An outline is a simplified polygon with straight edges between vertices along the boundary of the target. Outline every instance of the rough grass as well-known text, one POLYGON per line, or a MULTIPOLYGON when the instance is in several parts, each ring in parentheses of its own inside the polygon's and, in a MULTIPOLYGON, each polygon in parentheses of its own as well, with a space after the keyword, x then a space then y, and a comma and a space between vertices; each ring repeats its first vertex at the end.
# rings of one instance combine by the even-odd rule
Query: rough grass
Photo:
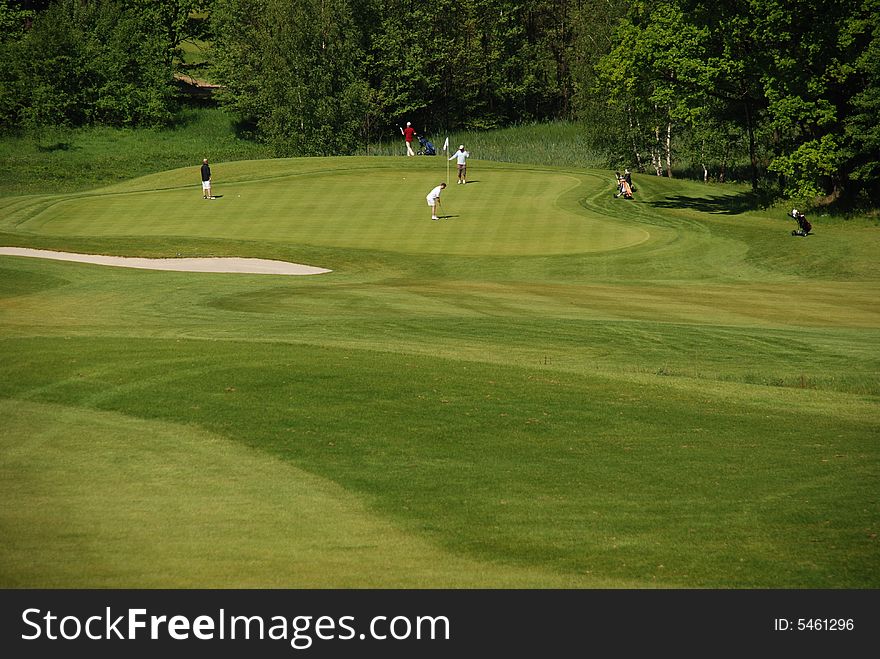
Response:
POLYGON ((0 140, 0 197, 27 194, 53 194, 86 190, 152 173, 181 167, 189 163, 200 163, 203 158, 219 161, 269 157, 269 150, 259 145, 236 137, 232 120, 223 110, 202 108, 182 110, 174 127, 167 129, 120 129, 104 127, 79 129, 50 128, 19 136, 7 136, 0 140))
MULTIPOLYGON (((604 166, 608 156, 595 146, 588 126, 579 122, 557 121, 551 122, 525 124, 488 131, 455 131, 451 133, 429 134, 424 136, 433 143, 437 152, 436 159, 444 159, 457 149, 460 144, 464 144, 473 157, 492 161, 576 168, 595 168, 604 166), (442 149, 447 135, 449 139, 449 153, 445 154, 442 149)), ((371 146, 371 155, 406 155, 402 139, 391 139, 371 146)))

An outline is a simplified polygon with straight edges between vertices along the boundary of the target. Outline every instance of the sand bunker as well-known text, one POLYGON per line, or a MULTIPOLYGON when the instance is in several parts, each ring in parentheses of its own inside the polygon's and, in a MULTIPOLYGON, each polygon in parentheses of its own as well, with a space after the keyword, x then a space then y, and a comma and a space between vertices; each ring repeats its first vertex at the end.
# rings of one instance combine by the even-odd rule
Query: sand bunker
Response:
POLYGON ((289 275, 312 275, 332 272, 327 269, 281 261, 252 258, 211 257, 203 258, 186 257, 174 258, 144 258, 92 255, 13 247, 0 247, 0 255, 21 256, 130 268, 185 272, 227 273, 289 275))

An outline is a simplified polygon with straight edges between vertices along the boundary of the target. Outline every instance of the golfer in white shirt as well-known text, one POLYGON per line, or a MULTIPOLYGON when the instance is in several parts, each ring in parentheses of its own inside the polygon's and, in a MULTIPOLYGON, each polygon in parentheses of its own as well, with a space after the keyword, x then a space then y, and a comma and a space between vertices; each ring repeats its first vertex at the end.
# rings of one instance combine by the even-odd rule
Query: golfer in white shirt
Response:
POLYGON ((440 205, 440 195, 442 190, 446 187, 446 183, 444 182, 433 188, 427 196, 426 199, 428 205, 432 210, 432 220, 438 220, 437 211, 440 205))
POLYGON ((452 155, 448 160, 456 159, 458 170, 458 184, 466 184, 466 161, 470 154, 465 149, 464 145, 460 145, 459 149, 455 152, 452 155))

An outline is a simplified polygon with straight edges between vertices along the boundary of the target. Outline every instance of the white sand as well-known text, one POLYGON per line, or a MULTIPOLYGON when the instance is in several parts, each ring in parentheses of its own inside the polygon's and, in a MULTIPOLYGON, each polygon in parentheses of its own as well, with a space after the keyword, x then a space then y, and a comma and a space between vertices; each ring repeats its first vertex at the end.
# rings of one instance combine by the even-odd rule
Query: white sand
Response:
POLYGON ((0 247, 0 255, 31 257, 121 267, 169 271, 190 272, 264 274, 287 275, 307 275, 328 273, 333 271, 327 269, 281 261, 252 258, 239 258, 219 257, 197 258, 188 257, 178 258, 140 258, 82 254, 13 247, 0 247))

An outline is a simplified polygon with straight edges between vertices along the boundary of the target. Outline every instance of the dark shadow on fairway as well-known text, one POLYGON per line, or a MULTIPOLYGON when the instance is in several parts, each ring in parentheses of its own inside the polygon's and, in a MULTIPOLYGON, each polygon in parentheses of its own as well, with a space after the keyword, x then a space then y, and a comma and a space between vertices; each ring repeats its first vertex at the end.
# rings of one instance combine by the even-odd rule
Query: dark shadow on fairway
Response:
POLYGON ((662 200, 649 202, 649 205, 659 208, 670 209, 687 209, 714 214, 738 215, 748 211, 753 210, 759 206, 759 199, 751 192, 732 194, 702 198, 698 198, 682 196, 672 196, 662 200))
POLYGON ((459 215, 444 215, 442 216, 438 216, 438 217, 440 220, 451 219, 459 217, 459 215))
POLYGON ((469 185, 473 184, 480 183, 480 180, 467 180, 465 185, 469 185))

